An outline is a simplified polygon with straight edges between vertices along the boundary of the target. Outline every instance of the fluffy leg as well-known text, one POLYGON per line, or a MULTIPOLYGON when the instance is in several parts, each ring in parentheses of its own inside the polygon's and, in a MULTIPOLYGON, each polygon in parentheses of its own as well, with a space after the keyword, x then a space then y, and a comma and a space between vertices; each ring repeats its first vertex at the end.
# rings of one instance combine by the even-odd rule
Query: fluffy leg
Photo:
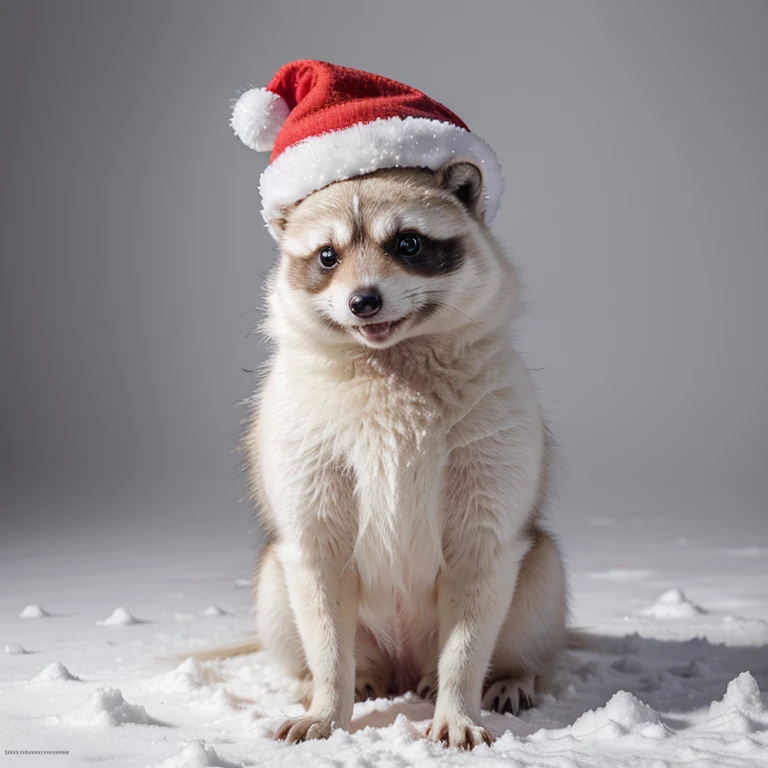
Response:
POLYGON ((515 542, 499 554, 498 542, 489 542, 479 548, 483 551, 454 568, 451 573, 441 574, 438 583, 438 600, 440 647, 438 674, 439 685, 434 719, 429 732, 429 737, 459 748, 470 749, 482 742, 492 743, 494 736, 479 724, 482 687, 497 636, 509 606, 522 559, 529 546, 527 541, 515 542))
POLYGON ((317 553, 290 560, 290 565, 283 567, 291 603, 313 681, 312 700, 306 715, 289 719, 276 730, 275 737, 291 743, 314 738, 327 738, 335 727, 348 728, 351 720, 354 697, 355 664, 354 649, 358 596, 358 582, 356 574, 350 569, 342 571, 335 558, 317 553))
POLYGON ((257 637, 263 650, 267 651, 281 666, 287 673, 299 678, 305 678, 308 674, 306 659, 301 640, 289 601, 288 590, 282 566, 277 557, 274 544, 267 544, 261 554, 254 583, 253 596, 255 607, 256 627, 257 637))
MULTIPOLYGON (((386 697, 389 692, 392 675, 392 662, 379 647, 373 638, 363 626, 358 624, 355 655, 355 685, 354 694, 356 702, 386 697)), ((307 675, 299 684, 299 695, 304 708, 308 710, 311 706, 313 690, 313 682, 311 676, 307 675)))
POLYGON ((523 559, 513 597, 499 634, 487 678, 487 686, 483 699, 483 708, 515 714, 533 705, 534 686, 550 675, 557 658, 566 645, 567 590, 563 566, 557 546, 547 533, 537 528, 533 532, 533 546, 523 559))

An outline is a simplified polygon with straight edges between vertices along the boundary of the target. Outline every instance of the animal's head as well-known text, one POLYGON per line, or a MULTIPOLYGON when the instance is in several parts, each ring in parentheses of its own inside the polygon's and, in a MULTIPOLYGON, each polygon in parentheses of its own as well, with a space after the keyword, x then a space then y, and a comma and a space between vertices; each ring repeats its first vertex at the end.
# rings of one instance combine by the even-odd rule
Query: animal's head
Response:
POLYGON ((483 181, 479 168, 470 162, 454 162, 435 172, 425 169, 391 169, 332 184, 317 191, 285 210, 283 215, 269 223, 279 242, 280 260, 269 288, 272 331, 326 343, 363 345, 383 349, 419 335, 454 333, 460 329, 479 330, 498 324, 500 317, 510 315, 518 297, 514 271, 485 225, 483 213, 483 181))

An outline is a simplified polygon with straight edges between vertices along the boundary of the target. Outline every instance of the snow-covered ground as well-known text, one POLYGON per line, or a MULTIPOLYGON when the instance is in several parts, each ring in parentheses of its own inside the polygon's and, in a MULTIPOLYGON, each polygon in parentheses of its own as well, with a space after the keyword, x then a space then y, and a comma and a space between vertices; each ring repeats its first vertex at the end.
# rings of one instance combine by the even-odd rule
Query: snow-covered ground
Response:
POLYGON ((284 677, 262 654, 217 662, 164 662, 161 657, 242 639, 250 629, 248 583, 256 545, 237 532, 197 532, 188 524, 184 536, 159 531, 107 532, 100 538, 42 535, 3 544, 0 585, 0 766, 23 767, 98 764, 113 767, 197 768, 203 766, 419 766, 430 765, 537 766, 768 766, 768 695, 768 639, 768 538, 737 528, 723 535, 701 530, 678 531, 663 519, 614 520, 596 516, 581 530, 564 531, 562 539, 570 567, 575 623, 593 633, 592 648, 569 654, 559 678, 559 692, 542 697, 537 708, 520 716, 484 714, 484 721, 499 738, 492 747, 480 746, 470 756, 421 739, 433 706, 412 696, 356 704, 351 733, 337 732, 327 741, 288 746, 268 738, 282 718, 301 709, 291 700, 284 677), (65 751, 69 754, 14 755, 13 750, 65 751))

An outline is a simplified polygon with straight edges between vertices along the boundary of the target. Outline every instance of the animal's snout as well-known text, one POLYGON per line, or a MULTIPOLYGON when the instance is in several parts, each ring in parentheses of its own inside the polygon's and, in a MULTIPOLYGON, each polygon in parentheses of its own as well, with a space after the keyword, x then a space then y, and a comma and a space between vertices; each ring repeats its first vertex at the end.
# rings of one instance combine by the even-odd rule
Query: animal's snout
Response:
POLYGON ((357 316, 363 318, 371 317, 378 313, 382 306, 382 299, 380 294, 375 288, 367 288, 355 292, 349 299, 349 307, 352 313, 357 316))

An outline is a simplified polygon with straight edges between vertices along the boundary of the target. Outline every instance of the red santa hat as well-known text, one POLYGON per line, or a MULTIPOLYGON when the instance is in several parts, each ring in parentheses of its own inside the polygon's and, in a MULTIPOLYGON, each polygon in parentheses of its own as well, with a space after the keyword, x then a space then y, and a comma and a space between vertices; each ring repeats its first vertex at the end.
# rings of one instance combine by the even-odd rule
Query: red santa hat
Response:
POLYGON ((421 167, 437 170, 451 160, 467 160, 477 165, 483 174, 486 222, 490 223, 497 213, 504 184, 498 159, 488 144, 469 130, 463 121, 446 107, 413 88, 378 75, 314 60, 290 62, 280 68, 266 88, 254 88, 244 93, 235 104, 230 124, 237 136, 249 147, 258 151, 271 151, 270 161, 259 182, 263 207, 262 214, 266 222, 279 217, 283 208, 332 183, 382 169, 402 167, 421 167))

